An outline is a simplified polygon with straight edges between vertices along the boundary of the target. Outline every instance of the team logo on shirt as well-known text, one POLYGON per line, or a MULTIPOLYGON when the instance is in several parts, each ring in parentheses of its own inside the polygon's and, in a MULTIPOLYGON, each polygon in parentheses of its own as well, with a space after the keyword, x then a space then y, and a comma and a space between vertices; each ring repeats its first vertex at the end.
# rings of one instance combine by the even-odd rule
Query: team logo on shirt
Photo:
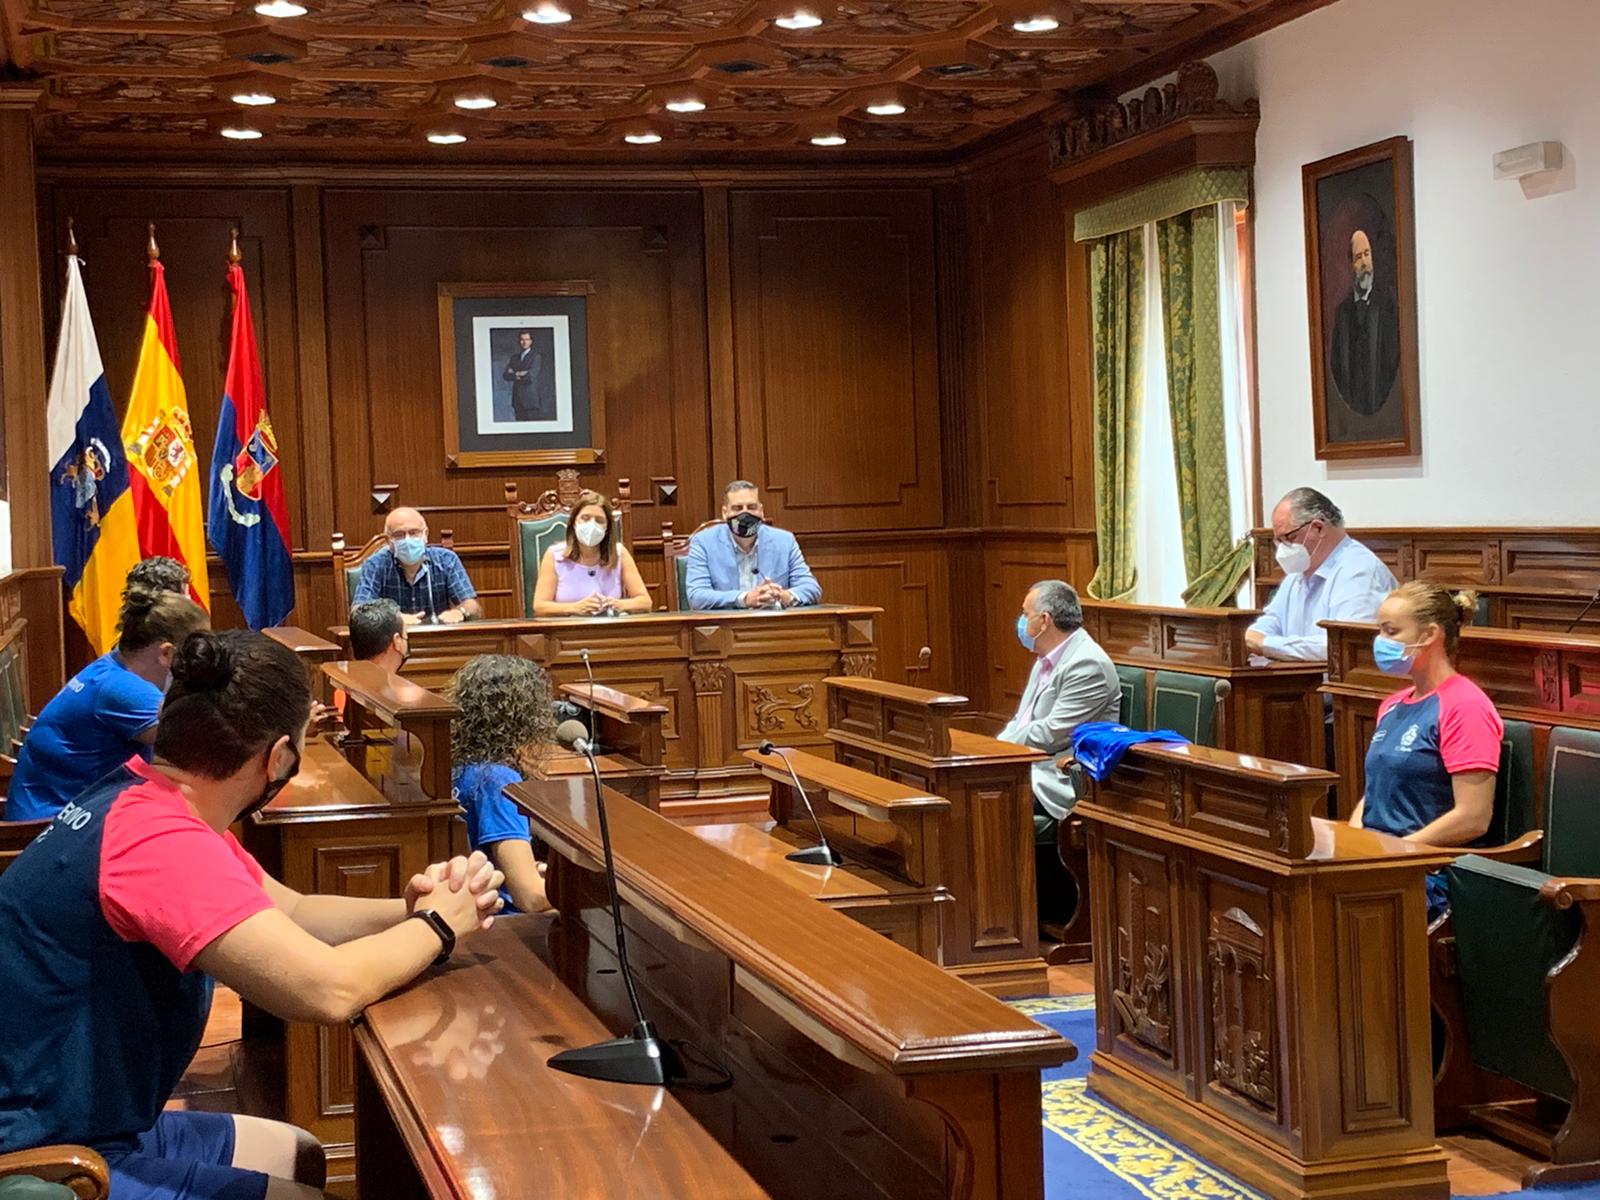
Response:
POLYGON ((1411 750, 1419 735, 1419 728, 1416 724, 1412 724, 1401 737, 1400 744, 1400 748, 1403 752, 1411 750))

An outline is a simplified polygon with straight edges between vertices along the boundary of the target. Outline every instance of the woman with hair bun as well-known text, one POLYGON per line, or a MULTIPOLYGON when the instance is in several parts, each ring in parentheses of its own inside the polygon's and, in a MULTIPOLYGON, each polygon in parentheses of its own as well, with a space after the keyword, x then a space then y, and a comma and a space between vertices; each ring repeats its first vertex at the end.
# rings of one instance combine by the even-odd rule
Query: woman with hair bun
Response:
POLYGON ((8 999, 0 1030, 0 1153, 60 1143, 90 1144, 108 1160, 116 1200, 315 1200, 326 1173, 321 1147, 308 1133, 282 1123, 226 1114, 163 1111, 205 1030, 214 979, 282 1020, 339 1024, 449 955, 456 941, 492 923, 502 877, 481 853, 435 865, 410 880, 403 899, 379 900, 299 894, 266 874, 228 829, 268 804, 297 774, 311 705, 307 676, 293 651, 255 632, 231 630, 193 633, 171 659, 172 680, 154 732, 152 762, 134 755, 70 801, 0 879, 0 990, 8 999))
MULTIPOLYGON (((1365 792, 1349 823, 1416 841, 1443 846, 1478 845, 1490 826, 1504 725, 1491 700, 1472 680, 1458 673, 1455 663, 1461 628, 1472 620, 1477 598, 1473 592, 1453 593, 1435 584, 1414 581, 1394 589, 1380 606, 1374 648, 1375 665, 1386 674, 1409 676, 1412 686, 1383 700, 1365 764, 1365 792)), ((1441 879, 1429 877, 1429 919, 1447 907, 1441 879)))
POLYGON ((118 646, 85 667, 44 707, 22 745, 6 799, 5 817, 13 822, 53 817, 70 800, 136 753, 147 759, 177 645, 209 623, 207 612, 187 596, 134 581, 124 590, 118 646))

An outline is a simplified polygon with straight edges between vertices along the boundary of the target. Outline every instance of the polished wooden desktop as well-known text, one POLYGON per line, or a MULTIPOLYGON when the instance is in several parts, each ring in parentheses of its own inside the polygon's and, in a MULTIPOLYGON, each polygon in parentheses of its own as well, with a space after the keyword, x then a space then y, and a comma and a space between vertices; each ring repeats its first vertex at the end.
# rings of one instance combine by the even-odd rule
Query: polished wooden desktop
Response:
POLYGON ((1229 687, 1218 703, 1216 745, 1232 751, 1317 766, 1325 766, 1324 705, 1318 691, 1326 672, 1324 663, 1272 662, 1251 654, 1245 642, 1245 632, 1262 614, 1257 610, 1230 608, 1182 608, 1083 600, 1084 627, 1115 663, 1153 671, 1168 670, 1227 680, 1229 687))
MULTIPOLYGON (((1483 689, 1504 719, 1528 722, 1534 726, 1534 762, 1542 762, 1549 728, 1557 725, 1600 730, 1600 637, 1592 632, 1568 633, 1471 627, 1462 629, 1456 668, 1483 689)), ((1331 696, 1337 760, 1340 768, 1339 803, 1345 816, 1364 793, 1365 759, 1376 724, 1378 708, 1383 699, 1409 686, 1409 679, 1386 675, 1378 670, 1371 654, 1376 625, 1364 623, 1323 622, 1329 633, 1328 681, 1324 690, 1331 696)))
MULTIPOLYGON (((769 738, 797 746, 824 747, 827 716, 822 679, 835 675, 872 675, 877 668, 877 622, 881 609, 844 605, 821 605, 778 611, 721 610, 689 612, 653 612, 620 617, 489 620, 411 627, 406 677, 429 689, 441 687, 468 658, 483 653, 517 654, 542 664, 558 685, 587 681, 582 652, 587 649, 596 681, 666 708, 663 729, 667 772, 661 783, 662 810, 674 816, 733 819, 761 814, 767 793, 742 753, 769 738)), ((347 629, 335 626, 333 637, 347 641, 347 629)))
MULTIPOLYGON (((595 744, 600 748, 595 761, 607 783, 654 810, 661 809, 661 783, 666 774, 663 722, 669 711, 666 706, 606 686, 586 682, 561 685, 558 698, 576 704, 587 712, 595 744)), ((537 773, 547 777, 581 776, 589 774, 588 760, 582 755, 552 746, 540 761, 537 773)))
MULTIPOLYGON (((1040 1069, 1071 1059, 1076 1051, 1065 1039, 824 905, 799 902, 792 887, 613 791, 607 802, 632 960, 644 1005, 665 1036, 691 1043, 690 1065, 703 1077, 713 1063, 732 1074, 732 1087, 716 1093, 654 1093, 665 1107, 682 1103, 768 1194, 801 1200, 1043 1197, 1040 1069)), ((565 987, 616 1033, 632 1024, 618 978, 600 859, 599 827, 591 791, 576 780, 528 781, 508 789, 552 852, 548 889, 560 912, 545 960, 565 987)), ((524 1179, 538 1179, 538 1146, 565 1133, 559 1111, 553 1128, 538 1123, 539 1101, 521 1099, 546 1076, 531 1075, 491 1090, 466 1124, 455 1123, 463 1104, 419 1105, 420 1084, 399 1097, 434 1147, 449 1137, 476 1156, 501 1156, 524 1179)), ((647 1186, 625 1169, 645 1123, 636 1119, 612 1145, 588 1150, 616 1166, 585 1195, 716 1195, 671 1179, 647 1186)), ((632 1115, 651 1099, 650 1090, 570 1081, 632 1115)), ((470 960, 437 982, 471 996, 479 992, 470 960)), ((527 990, 562 1004, 557 986, 536 976, 527 990)), ((548 1035, 548 1026, 517 1024, 516 1035, 524 1044, 548 1035)), ((574 1033, 548 1043, 551 1050, 585 1042, 587 1033, 574 1033)))
POLYGON ((1446 1159, 1434 1136, 1424 875, 1445 865, 1456 854, 1315 818, 1335 777, 1326 771, 1203 747, 1136 745, 1104 782, 1092 783, 1075 810, 1088 824, 1092 887, 1097 1040, 1089 1077, 1090 1089, 1267 1195, 1284 1200, 1447 1200, 1446 1159))
POLYGON ((1045 756, 1040 751, 958 728, 954 722, 969 706, 963 696, 875 680, 835 677, 827 679, 829 714, 827 735, 839 762, 945 798, 951 807, 941 846, 938 879, 955 897, 944 925, 944 964, 969 982, 1000 996, 1040 995, 1048 990, 1046 967, 1039 945, 1032 817, 1031 767, 1045 756))

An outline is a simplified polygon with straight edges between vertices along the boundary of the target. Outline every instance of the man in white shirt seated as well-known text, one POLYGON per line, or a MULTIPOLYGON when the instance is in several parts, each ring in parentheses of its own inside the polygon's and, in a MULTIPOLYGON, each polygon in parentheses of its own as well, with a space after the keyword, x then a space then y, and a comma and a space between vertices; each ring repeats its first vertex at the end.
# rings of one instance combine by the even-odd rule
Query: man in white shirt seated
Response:
POLYGON ((1286 578, 1245 636, 1251 652, 1280 660, 1326 661, 1328 652, 1327 631, 1317 623, 1324 620, 1373 622, 1380 604, 1397 585, 1394 575, 1371 550, 1345 533, 1343 514, 1329 498, 1314 489, 1303 487, 1288 492, 1274 509, 1272 523, 1277 560, 1286 578))

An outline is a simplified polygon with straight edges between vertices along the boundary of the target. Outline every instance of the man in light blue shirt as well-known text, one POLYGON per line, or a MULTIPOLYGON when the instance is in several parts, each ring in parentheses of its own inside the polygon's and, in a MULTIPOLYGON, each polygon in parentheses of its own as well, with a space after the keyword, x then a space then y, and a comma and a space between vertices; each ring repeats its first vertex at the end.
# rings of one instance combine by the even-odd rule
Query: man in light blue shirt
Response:
POLYGON ((741 479, 727 485, 722 513, 723 523, 697 532, 690 540, 686 577, 689 608, 698 610, 736 607, 762 609, 817 604, 822 590, 807 565, 792 534, 765 523, 758 490, 754 484, 741 479))
POLYGON ((1254 653, 1281 660, 1326 661, 1328 632, 1317 623, 1324 620, 1373 622, 1381 602, 1398 585, 1392 573, 1368 548, 1346 534, 1342 512, 1327 496, 1304 486, 1288 493, 1274 509, 1272 523, 1277 559, 1286 577, 1258 620, 1247 630, 1246 643, 1254 653))

